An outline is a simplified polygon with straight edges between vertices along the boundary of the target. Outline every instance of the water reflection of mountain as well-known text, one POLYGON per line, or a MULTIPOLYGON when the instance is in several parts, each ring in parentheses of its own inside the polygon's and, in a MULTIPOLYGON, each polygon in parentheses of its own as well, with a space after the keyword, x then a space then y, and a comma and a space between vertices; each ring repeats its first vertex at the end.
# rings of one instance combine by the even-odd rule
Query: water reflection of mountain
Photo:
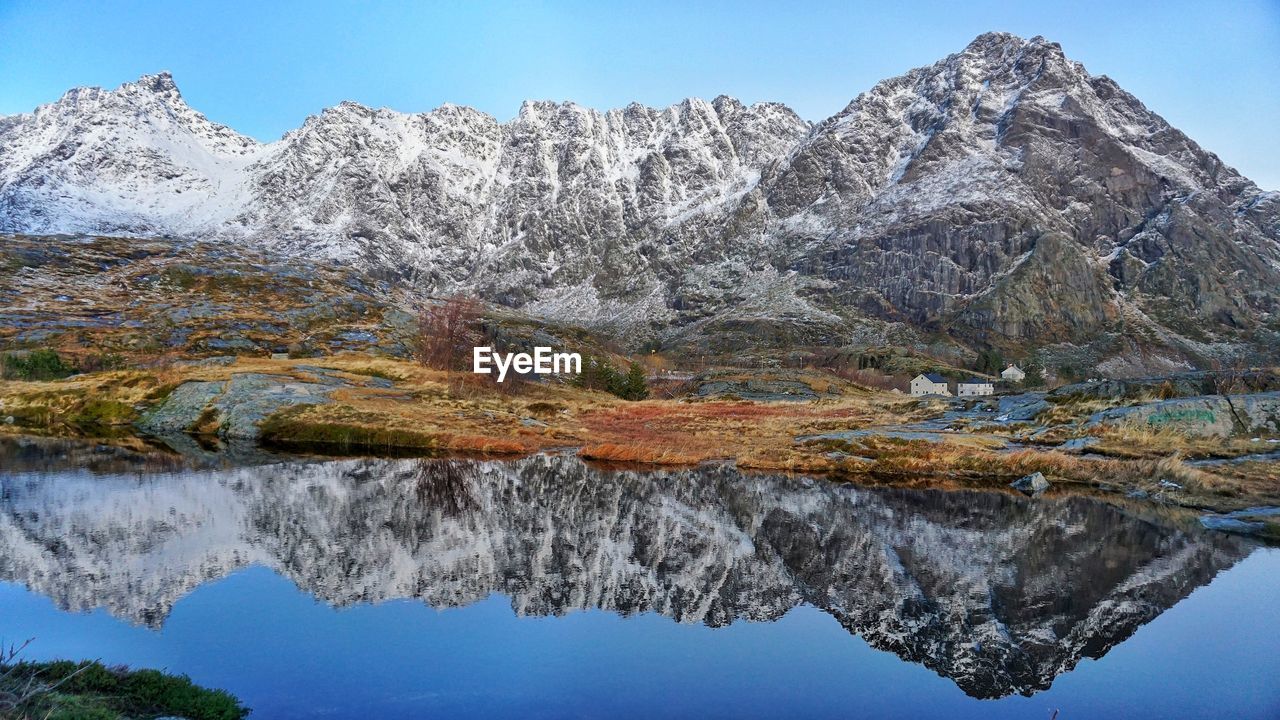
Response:
POLYGON ((332 605, 416 597, 435 607, 466 605, 498 591, 523 615, 559 614, 578 608, 600 608, 624 614, 653 611, 677 620, 719 626, 741 619, 774 620, 799 603, 817 605, 871 644, 950 677, 972 697, 995 697, 1041 690, 1084 657, 1097 657, 1246 554, 1250 546, 1233 538, 1186 532, 1084 498, 1032 501, 997 493, 859 489, 820 481, 741 475, 728 468, 650 474, 596 471, 571 458, 535 457, 520 461, 360 460, 141 473, 35 472, 0 474, 0 578, 25 584, 71 610, 105 607, 117 616, 158 627, 176 600, 198 585, 251 563, 268 565, 332 605))

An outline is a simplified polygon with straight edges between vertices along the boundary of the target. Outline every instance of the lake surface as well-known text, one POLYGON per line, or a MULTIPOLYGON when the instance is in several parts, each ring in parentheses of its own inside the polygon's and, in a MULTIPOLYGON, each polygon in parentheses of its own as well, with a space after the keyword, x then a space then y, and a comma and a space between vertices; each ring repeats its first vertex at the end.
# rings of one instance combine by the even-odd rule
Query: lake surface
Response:
POLYGON ((512 462, 457 460, 287 460, 245 455, 156 456, 90 445, 0 439, 0 635, 6 642, 34 637, 29 658, 91 658, 188 674, 199 683, 230 690, 254 709, 254 718, 595 717, 1050 718, 1252 718, 1280 718, 1280 553, 1242 538, 1207 532, 1181 516, 1078 497, 1028 499, 1005 493, 860 488, 812 479, 740 474, 729 467, 649 473, 592 469, 573 458, 540 456, 512 462))

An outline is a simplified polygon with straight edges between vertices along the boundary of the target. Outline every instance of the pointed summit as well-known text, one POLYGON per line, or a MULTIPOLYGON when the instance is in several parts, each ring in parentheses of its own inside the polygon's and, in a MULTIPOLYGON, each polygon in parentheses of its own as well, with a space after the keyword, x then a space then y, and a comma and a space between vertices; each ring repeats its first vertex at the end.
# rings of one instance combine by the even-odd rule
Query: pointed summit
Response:
POLYGON ((979 35, 966 46, 965 52, 984 53, 996 48, 1019 48, 1031 42, 1015 34, 1001 31, 991 31, 979 35))
POLYGON ((151 94, 169 100, 181 100, 181 94, 171 74, 168 70, 152 74, 144 74, 134 81, 124 83, 118 87, 117 92, 126 93, 151 94))
POLYGON ((966 46, 963 54, 981 56, 992 60, 1005 62, 1029 51, 1036 51, 1066 59, 1059 43, 1049 41, 1038 35, 1028 39, 1006 32, 987 32, 978 36, 966 46))
POLYGON ((177 93, 178 89, 170 72, 166 70, 158 73, 143 75, 134 84, 158 93, 177 93))

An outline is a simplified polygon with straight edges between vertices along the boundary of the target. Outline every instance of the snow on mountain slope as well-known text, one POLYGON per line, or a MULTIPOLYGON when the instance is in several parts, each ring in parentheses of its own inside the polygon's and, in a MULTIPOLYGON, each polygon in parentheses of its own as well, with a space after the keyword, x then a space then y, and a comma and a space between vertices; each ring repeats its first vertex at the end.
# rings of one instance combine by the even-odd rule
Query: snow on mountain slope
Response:
POLYGON ((0 227, 32 233, 86 232, 153 234, 207 234, 222 231, 234 210, 244 203, 249 166, 269 153, 269 148, 210 121, 186 105, 168 73, 146 76, 110 92, 93 87, 70 90, 57 102, 40 107, 32 114, 5 118, 0 135, 0 227))
POLYGON ((1280 345, 1280 206, 1104 76, 1092 76, 1049 41, 989 32, 940 62, 882 82, 814 127, 780 104, 690 99, 662 110, 638 105, 602 112, 569 103, 527 102, 509 123, 457 105, 413 115, 342 102, 267 146, 209 122, 184 104, 167 75, 151 76, 113 91, 77 90, 33 114, 0 119, 0 231, 112 233, 237 238, 285 253, 343 261, 431 292, 470 291, 502 304, 610 330, 632 339, 677 343, 732 327, 790 342, 835 342, 907 327, 928 335, 942 330, 969 346, 1084 346, 1093 355, 1142 352, 1134 337, 1149 337, 1173 358, 1263 357, 1280 345))

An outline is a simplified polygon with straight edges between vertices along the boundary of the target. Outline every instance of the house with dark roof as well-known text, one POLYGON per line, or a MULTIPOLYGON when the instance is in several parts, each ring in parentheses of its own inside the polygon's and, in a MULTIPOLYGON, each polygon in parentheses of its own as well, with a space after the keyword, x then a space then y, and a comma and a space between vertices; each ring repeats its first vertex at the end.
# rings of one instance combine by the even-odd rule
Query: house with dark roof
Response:
POLYGON ((915 376, 910 383, 910 395, 915 396, 936 395, 951 396, 947 380, 939 374, 933 373, 928 373, 915 376))
POLYGON ((993 381, 981 378, 972 377, 957 384, 957 396, 964 397, 971 396, 994 395, 994 385, 993 381))

